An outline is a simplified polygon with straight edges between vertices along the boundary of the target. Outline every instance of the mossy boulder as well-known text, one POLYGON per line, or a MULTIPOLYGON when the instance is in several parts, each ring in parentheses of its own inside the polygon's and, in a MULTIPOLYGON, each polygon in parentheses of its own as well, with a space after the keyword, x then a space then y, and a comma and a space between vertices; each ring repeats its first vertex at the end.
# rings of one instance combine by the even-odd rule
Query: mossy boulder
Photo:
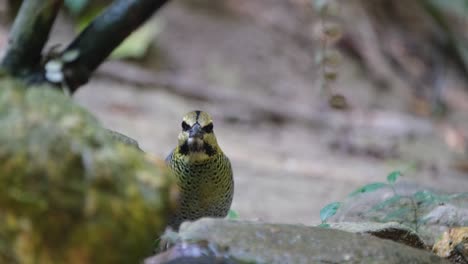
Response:
POLYGON ((163 165, 151 161, 138 149, 116 139, 115 135, 104 129, 94 117, 60 92, 48 87, 25 87, 19 83, 5 78, 0 80, 0 263, 137 263, 150 254, 156 240, 166 225, 166 218, 173 203, 170 193, 174 186, 163 165))

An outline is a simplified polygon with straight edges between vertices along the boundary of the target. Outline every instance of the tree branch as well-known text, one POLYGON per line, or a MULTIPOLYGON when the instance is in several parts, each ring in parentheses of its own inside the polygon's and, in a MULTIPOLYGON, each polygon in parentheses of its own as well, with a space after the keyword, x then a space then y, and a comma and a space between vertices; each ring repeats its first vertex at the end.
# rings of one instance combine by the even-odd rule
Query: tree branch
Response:
POLYGON ((110 6, 89 25, 66 49, 63 53, 78 51, 79 56, 76 60, 64 66, 63 70, 68 87, 72 93, 89 80, 91 74, 109 55, 122 41, 150 17, 156 11, 170 0, 117 0, 110 6))
POLYGON ((29 74, 38 67, 41 59, 41 53, 46 42, 47 42, 52 25, 64 0, 24 0, 12 27, 9 43, 5 56, 0 64, 6 71, 15 76, 23 77, 29 74))

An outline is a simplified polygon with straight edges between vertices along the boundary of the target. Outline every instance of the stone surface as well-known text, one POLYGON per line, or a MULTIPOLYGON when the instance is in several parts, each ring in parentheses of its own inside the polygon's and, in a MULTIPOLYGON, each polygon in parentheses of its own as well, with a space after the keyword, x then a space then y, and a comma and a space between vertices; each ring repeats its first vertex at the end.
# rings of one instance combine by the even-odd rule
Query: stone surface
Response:
POLYGON ((140 151, 117 140, 89 114, 60 92, 49 87, 31 87, 27 89, 19 83, 3 78, 0 83, 0 263, 137 263, 150 254, 154 241, 164 228, 167 214, 171 204, 170 191, 173 181, 168 177, 163 166, 156 166, 140 151))
POLYGON ((433 250, 438 256, 450 259, 453 263, 461 263, 465 264, 468 263, 468 227, 460 227, 456 228, 452 228, 444 233, 440 239, 436 243, 433 248, 433 250))
POLYGON ((355 233, 366 233, 383 239, 387 239, 417 248, 424 249, 425 247, 424 243, 417 233, 413 230, 407 226, 394 222, 385 223, 367 222, 341 222, 339 223, 331 223, 329 224, 331 228, 345 231, 355 233))
POLYGON ((468 226, 468 193, 445 193, 422 187, 418 185, 403 181, 395 184, 395 192, 390 188, 384 188, 371 192, 351 196, 345 199, 335 215, 330 218, 329 222, 378 222, 385 223, 390 221, 399 223, 415 231, 428 247, 432 247, 434 243, 448 228, 456 226, 468 226))
POLYGON ((145 264, 160 263, 178 263, 177 260, 191 261, 199 259, 203 256, 211 259, 206 261, 218 260, 222 263, 354 263, 449 263, 444 260, 428 252, 390 241, 363 234, 356 234, 334 229, 296 225, 274 224, 265 224, 255 222, 205 218, 191 223, 186 222, 182 225, 178 237, 174 239, 177 245, 167 252, 147 260, 145 264))

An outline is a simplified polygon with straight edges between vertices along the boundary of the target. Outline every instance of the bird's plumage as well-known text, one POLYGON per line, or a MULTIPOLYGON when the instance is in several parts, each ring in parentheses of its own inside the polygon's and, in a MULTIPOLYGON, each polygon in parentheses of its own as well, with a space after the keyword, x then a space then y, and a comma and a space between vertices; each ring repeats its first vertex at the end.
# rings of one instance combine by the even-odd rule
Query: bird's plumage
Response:
POLYGON ((179 188, 179 205, 177 210, 170 218, 169 224, 172 228, 177 230, 182 222, 186 220, 195 220, 202 217, 223 217, 227 215, 233 198, 234 185, 231 164, 228 158, 222 151, 217 142, 213 129, 213 122, 211 116, 205 112, 199 111, 193 111, 185 115, 182 122, 182 130, 179 135, 177 146, 166 159, 166 161, 171 171, 177 180, 179 188))

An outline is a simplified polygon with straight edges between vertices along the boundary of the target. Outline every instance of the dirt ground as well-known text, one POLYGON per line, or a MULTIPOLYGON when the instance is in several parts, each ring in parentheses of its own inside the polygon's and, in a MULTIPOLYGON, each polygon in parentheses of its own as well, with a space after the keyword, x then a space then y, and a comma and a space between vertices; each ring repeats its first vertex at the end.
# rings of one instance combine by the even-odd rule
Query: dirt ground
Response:
MULTIPOLYGON (((340 68, 340 77, 334 88, 345 95, 352 106, 352 111, 341 112, 328 109, 319 94, 320 72, 314 60, 317 47, 288 31, 297 25, 285 13, 282 1, 273 1, 271 6, 255 18, 241 13, 245 6, 236 6, 238 13, 223 10, 209 10, 174 1, 158 14, 158 21, 163 24, 163 31, 156 36, 150 53, 142 65, 112 61, 103 65, 89 84, 79 90, 75 97, 76 101, 96 115, 105 126, 136 139, 145 151, 164 158, 176 144, 181 118, 184 113, 196 109, 206 110, 214 115, 216 135, 221 146, 232 162, 235 176, 235 194, 233 207, 243 219, 256 219, 273 222, 315 224, 319 223, 319 210, 329 202, 342 200, 357 187, 376 181, 384 181, 387 174, 395 169, 405 171, 404 180, 448 192, 468 191, 468 173, 455 169, 453 163, 463 156, 457 152, 458 128, 465 134, 468 117, 466 107, 443 121, 415 115, 409 111, 407 93, 400 87, 383 93, 374 87, 374 83, 349 59, 345 58, 340 68), (281 28, 271 26, 271 20, 284 19, 281 28), (164 78, 169 85, 157 85, 164 78)), ((67 27, 56 28, 52 42, 61 42, 67 39, 67 27)), ((251 5, 265 5, 264 1, 251 1, 251 5)), ((313 32, 312 28, 304 26, 304 32, 313 32)), ((461 92, 461 101, 468 96, 461 92)), ((456 93, 461 86, 453 85, 456 93)))

